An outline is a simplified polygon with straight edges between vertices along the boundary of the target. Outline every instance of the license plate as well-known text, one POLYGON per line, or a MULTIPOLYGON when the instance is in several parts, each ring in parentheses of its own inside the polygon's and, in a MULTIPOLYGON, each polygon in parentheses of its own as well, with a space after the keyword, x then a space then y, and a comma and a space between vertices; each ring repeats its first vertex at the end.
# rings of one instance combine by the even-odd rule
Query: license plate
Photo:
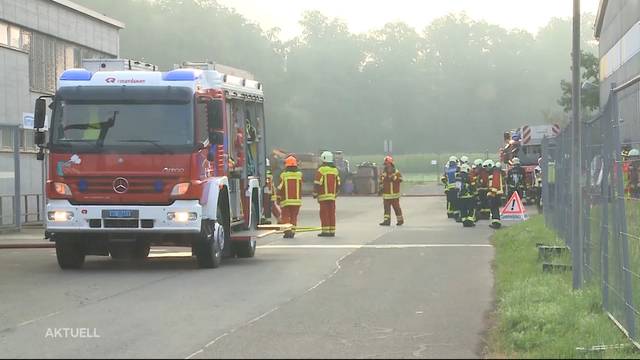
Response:
POLYGON ((137 210, 121 210, 116 209, 112 210, 102 210, 102 217, 104 218, 119 219, 126 218, 124 219, 138 218, 139 216, 139 211, 137 210))

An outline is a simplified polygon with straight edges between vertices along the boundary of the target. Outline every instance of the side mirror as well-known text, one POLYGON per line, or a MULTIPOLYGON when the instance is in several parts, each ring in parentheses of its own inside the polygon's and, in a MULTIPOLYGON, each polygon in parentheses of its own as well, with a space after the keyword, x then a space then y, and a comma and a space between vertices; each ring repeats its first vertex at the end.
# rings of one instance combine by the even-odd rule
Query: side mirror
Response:
POLYGON ((219 100, 214 100, 207 103, 208 125, 209 129, 216 130, 220 130, 224 128, 223 115, 222 102, 219 100))
POLYGON ((34 135, 34 141, 36 145, 43 145, 45 142, 46 132, 36 131, 34 135))
POLYGON ((46 110, 47 106, 46 104, 46 100, 42 98, 40 98, 36 100, 34 113, 34 128, 36 129, 40 129, 45 127, 46 110))

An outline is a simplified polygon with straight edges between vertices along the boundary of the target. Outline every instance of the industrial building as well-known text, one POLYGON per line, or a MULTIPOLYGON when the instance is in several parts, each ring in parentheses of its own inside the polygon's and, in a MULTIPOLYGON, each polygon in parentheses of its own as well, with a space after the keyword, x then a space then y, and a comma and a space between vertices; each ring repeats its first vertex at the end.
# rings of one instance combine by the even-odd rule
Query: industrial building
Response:
MULTIPOLYGON (((602 109, 607 102, 612 84, 618 86, 640 75, 640 1, 634 0, 601 0, 596 20, 595 36, 599 41, 600 73, 600 103, 602 109)), ((621 133, 624 142, 636 147, 640 142, 640 86, 637 84, 630 87, 619 94, 619 110, 622 121, 621 133)))

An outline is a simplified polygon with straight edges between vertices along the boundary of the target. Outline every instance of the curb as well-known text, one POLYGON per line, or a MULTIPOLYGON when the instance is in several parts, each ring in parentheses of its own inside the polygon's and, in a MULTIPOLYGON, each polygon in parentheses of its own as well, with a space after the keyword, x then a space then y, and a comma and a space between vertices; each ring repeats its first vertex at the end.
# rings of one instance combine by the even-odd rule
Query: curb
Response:
POLYGON ((55 248, 55 243, 39 242, 37 243, 29 243, 7 244, 0 244, 0 250, 3 249, 36 249, 55 248))

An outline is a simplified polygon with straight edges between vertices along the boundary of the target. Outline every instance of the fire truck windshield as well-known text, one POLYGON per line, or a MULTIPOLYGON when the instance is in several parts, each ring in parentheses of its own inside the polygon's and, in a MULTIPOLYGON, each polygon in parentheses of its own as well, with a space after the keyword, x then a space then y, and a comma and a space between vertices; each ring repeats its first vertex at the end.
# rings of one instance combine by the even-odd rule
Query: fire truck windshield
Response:
POLYGON ((52 120, 51 149, 65 151, 71 148, 76 152, 121 151, 147 153, 185 152, 191 151, 194 145, 194 132, 192 103, 147 103, 64 101, 59 101, 56 106, 52 120))

